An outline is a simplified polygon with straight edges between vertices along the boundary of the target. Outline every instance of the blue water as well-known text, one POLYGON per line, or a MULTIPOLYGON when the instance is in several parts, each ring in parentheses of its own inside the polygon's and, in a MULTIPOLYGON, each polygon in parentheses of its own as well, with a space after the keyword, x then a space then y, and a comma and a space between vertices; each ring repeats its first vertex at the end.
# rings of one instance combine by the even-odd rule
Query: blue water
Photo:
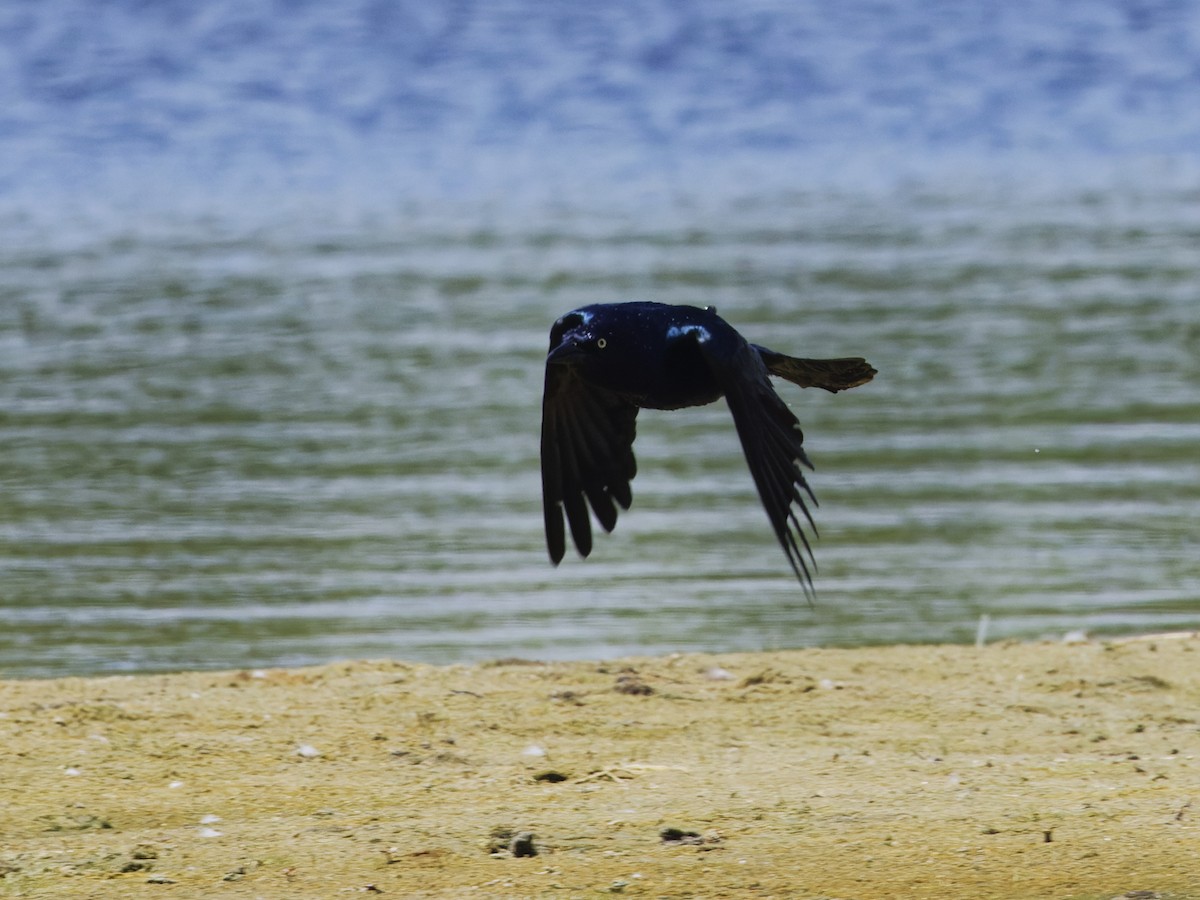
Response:
POLYGON ((1200 605, 1200 362, 1200 4, 1139 2, 1033 4, 715 3, 92 3, 52 0, 0 6, 0 625, 0 673, 14 676, 299 663, 366 655, 449 661, 494 656, 583 657, 628 652, 971 639, 984 612, 995 637, 1196 627, 1200 605), (806 427, 821 507, 817 605, 805 605, 765 524, 723 407, 640 419, 635 507, 587 561, 550 568, 541 545, 536 443, 545 334, 557 314, 584 303, 638 298, 716 305, 754 340, 806 355, 866 355, 881 371, 873 385, 833 398, 784 389, 806 427))
POLYGON ((592 207, 636 204, 639 195, 700 203, 782 189, 893 188, 901 179, 998 178, 1049 185, 1137 186, 1144 178, 1195 180, 1200 128, 1200 9, 1188 2, 941 3, 793 2, 616 2, 607 4, 315 2, 8 2, 1 11, 0 186, 9 203, 38 207, 48 193, 55 206, 134 206, 172 213, 198 208, 231 217, 247 191, 276 210, 285 206, 278 192, 309 196, 327 215, 458 199, 480 214, 480 203, 507 209, 555 200, 592 207))

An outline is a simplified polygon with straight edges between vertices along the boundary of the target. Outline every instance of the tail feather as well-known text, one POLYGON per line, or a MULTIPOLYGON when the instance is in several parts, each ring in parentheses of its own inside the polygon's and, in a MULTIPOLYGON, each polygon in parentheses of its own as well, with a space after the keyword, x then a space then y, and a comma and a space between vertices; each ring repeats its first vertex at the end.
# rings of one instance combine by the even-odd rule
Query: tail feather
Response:
POLYGON ((863 358, 815 359, 795 358, 755 345, 768 370, 771 374, 785 379, 803 388, 818 387, 834 393, 856 387, 871 381, 877 371, 863 358))

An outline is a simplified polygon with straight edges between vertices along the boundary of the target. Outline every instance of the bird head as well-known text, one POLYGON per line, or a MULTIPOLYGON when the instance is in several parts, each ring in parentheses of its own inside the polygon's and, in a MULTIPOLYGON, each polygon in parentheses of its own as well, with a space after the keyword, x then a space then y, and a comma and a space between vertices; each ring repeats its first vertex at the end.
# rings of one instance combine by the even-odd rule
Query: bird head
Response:
POLYGON ((550 345, 546 363, 564 365, 579 364, 607 348, 608 339, 601 333, 594 313, 584 308, 566 313, 555 322, 550 335, 550 345))

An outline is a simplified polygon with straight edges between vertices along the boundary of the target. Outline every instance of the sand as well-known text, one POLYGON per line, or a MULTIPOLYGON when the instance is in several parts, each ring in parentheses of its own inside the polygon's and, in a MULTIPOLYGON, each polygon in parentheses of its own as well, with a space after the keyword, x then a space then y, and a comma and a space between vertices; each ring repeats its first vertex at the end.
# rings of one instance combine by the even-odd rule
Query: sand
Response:
POLYGON ((1090 898, 1200 898, 1200 638, 1168 635, 1126 641, 870 648, 540 664, 521 660, 439 667, 388 661, 352 662, 302 669, 0 682, 0 897, 325 898, 357 894, 441 898, 485 897, 1090 898))

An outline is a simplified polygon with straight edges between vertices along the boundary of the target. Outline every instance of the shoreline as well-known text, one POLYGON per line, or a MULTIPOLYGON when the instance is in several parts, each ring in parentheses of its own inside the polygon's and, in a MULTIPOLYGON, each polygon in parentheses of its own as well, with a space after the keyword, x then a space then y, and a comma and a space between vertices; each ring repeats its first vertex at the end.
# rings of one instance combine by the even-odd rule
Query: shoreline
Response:
POLYGON ((811 898, 980 897, 1110 898, 1147 890, 1166 898, 1200 898, 1200 637, 1191 633, 1075 643, 904 646, 671 656, 567 663, 512 660, 444 667, 388 661, 338 663, 308 668, 0 681, 0 753, 6 775, 0 788, 0 897, 321 897, 356 892, 408 897, 782 897, 811 898))

